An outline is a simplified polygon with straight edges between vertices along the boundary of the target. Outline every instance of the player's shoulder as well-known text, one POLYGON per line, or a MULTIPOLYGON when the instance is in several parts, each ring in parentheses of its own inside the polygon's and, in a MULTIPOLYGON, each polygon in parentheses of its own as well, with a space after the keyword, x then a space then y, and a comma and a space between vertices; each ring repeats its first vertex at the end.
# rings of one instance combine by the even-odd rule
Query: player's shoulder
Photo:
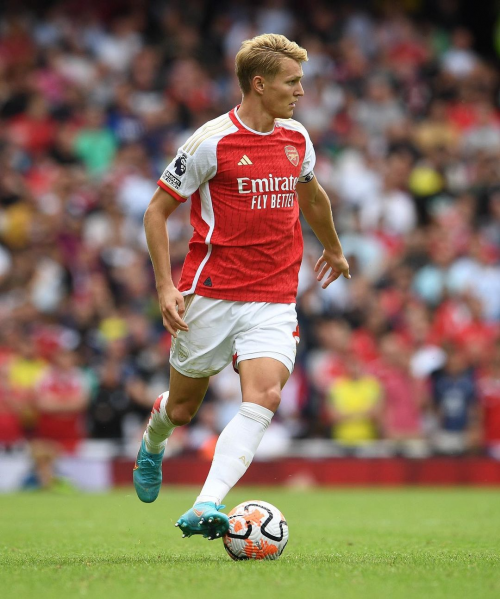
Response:
POLYGON ((193 155, 201 148, 205 150, 215 149, 217 142, 223 137, 231 132, 231 128, 236 129, 228 113, 226 113, 218 117, 209 121, 195 131, 188 139, 182 147, 182 149, 186 154, 193 155))
POLYGON ((283 119, 279 118, 275 120, 279 126, 291 130, 296 131, 302 134, 308 141, 309 135, 306 129, 303 124, 293 119, 283 119))

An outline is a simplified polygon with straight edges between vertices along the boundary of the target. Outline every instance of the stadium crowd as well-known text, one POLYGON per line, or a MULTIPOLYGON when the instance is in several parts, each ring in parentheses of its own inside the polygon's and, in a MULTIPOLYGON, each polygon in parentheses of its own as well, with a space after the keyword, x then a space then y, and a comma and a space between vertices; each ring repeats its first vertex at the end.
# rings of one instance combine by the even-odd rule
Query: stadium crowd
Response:
MULTIPOLYGON (((311 231, 304 225, 305 253, 299 281, 298 308, 301 338, 295 371, 284 390, 282 404, 269 433, 284 439, 329 438, 347 450, 381 440, 396 451, 415 446, 446 455, 481 451, 500 458, 500 165, 499 70, 475 51, 472 34, 457 21, 419 20, 393 7, 372 11, 361 3, 297 2, 291 5, 283 1, 241 2, 92 2, 52 2, 31 11, 11 10, 0 13, 0 446, 10 446, 31 439, 54 439, 71 452, 83 438, 137 440, 156 396, 167 388, 170 339, 162 324, 141 220, 160 174, 187 137, 202 124, 238 104, 241 96, 233 71, 234 56, 243 40, 264 32, 283 33, 308 49, 309 61, 303 65, 305 93, 294 115, 310 132, 317 154, 315 173, 330 195, 336 225, 351 268, 352 280, 340 279, 323 292, 311 270, 321 250, 311 231)), ((174 433, 172 448, 210 454, 216 436, 236 411, 241 398, 236 374, 227 369, 212 379, 206 400, 191 427, 174 433)), ((168 221, 173 270, 178 279, 191 232, 188 201, 168 221)))

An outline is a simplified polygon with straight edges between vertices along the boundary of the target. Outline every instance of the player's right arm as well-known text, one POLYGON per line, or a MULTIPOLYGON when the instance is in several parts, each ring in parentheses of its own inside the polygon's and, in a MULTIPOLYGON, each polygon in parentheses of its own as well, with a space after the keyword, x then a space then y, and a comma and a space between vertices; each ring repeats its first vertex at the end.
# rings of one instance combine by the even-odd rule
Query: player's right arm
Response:
POLYGON ((196 131, 179 150, 158 180, 159 187, 153 196, 144 218, 144 223, 148 247, 154 269, 159 302, 165 328, 176 338, 178 330, 187 331, 188 327, 182 318, 185 311, 184 298, 172 282, 168 235, 166 227, 166 221, 181 202, 185 202, 203 183, 215 176, 217 168, 216 145, 211 142, 212 131, 231 127, 232 123, 226 114, 196 131))
POLYGON ((165 190, 159 187, 153 196, 145 213, 144 224, 148 248, 154 270, 157 293, 164 326, 173 336, 177 337, 177 330, 187 331, 188 327, 182 318, 185 310, 184 299, 182 295, 175 286, 172 279, 168 236, 166 221, 178 206, 181 203, 165 190))

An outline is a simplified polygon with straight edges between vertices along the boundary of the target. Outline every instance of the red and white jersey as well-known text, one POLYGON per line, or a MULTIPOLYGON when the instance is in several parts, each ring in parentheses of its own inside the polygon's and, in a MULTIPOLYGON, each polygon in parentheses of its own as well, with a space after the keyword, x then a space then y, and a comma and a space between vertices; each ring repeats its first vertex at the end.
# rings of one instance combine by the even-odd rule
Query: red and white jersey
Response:
POLYGON ((163 173, 157 184, 182 203, 191 195, 191 223, 194 229, 178 289, 185 295, 193 293, 208 297, 235 301, 287 303, 295 302, 299 269, 302 257, 303 244, 296 190, 297 182, 307 182, 313 178, 315 155, 312 143, 304 127, 292 119, 276 119, 273 131, 261 133, 248 128, 238 117, 236 108, 201 127, 189 138, 163 173))

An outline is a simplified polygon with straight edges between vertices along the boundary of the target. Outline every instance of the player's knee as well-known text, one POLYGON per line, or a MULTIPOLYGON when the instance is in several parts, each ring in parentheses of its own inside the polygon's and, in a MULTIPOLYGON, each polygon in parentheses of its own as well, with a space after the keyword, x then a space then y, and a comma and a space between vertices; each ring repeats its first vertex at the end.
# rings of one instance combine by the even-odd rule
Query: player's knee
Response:
MULTIPOLYGON (((253 401, 265 407, 273 412, 276 412, 280 404, 281 398, 281 394, 279 390, 275 389, 269 389, 262 392, 253 398, 253 401)), ((248 398, 250 399, 245 399, 245 401, 252 401, 252 399, 248 398)))
POLYGON ((167 413, 170 420, 175 426, 182 426, 190 423, 192 419, 193 415, 187 406, 183 405, 179 405, 173 407, 169 410, 167 406, 167 413))
POLYGON ((272 411, 276 412, 280 404, 281 400, 281 391, 274 389, 269 391, 266 395, 266 399, 267 405, 265 406, 272 411))

